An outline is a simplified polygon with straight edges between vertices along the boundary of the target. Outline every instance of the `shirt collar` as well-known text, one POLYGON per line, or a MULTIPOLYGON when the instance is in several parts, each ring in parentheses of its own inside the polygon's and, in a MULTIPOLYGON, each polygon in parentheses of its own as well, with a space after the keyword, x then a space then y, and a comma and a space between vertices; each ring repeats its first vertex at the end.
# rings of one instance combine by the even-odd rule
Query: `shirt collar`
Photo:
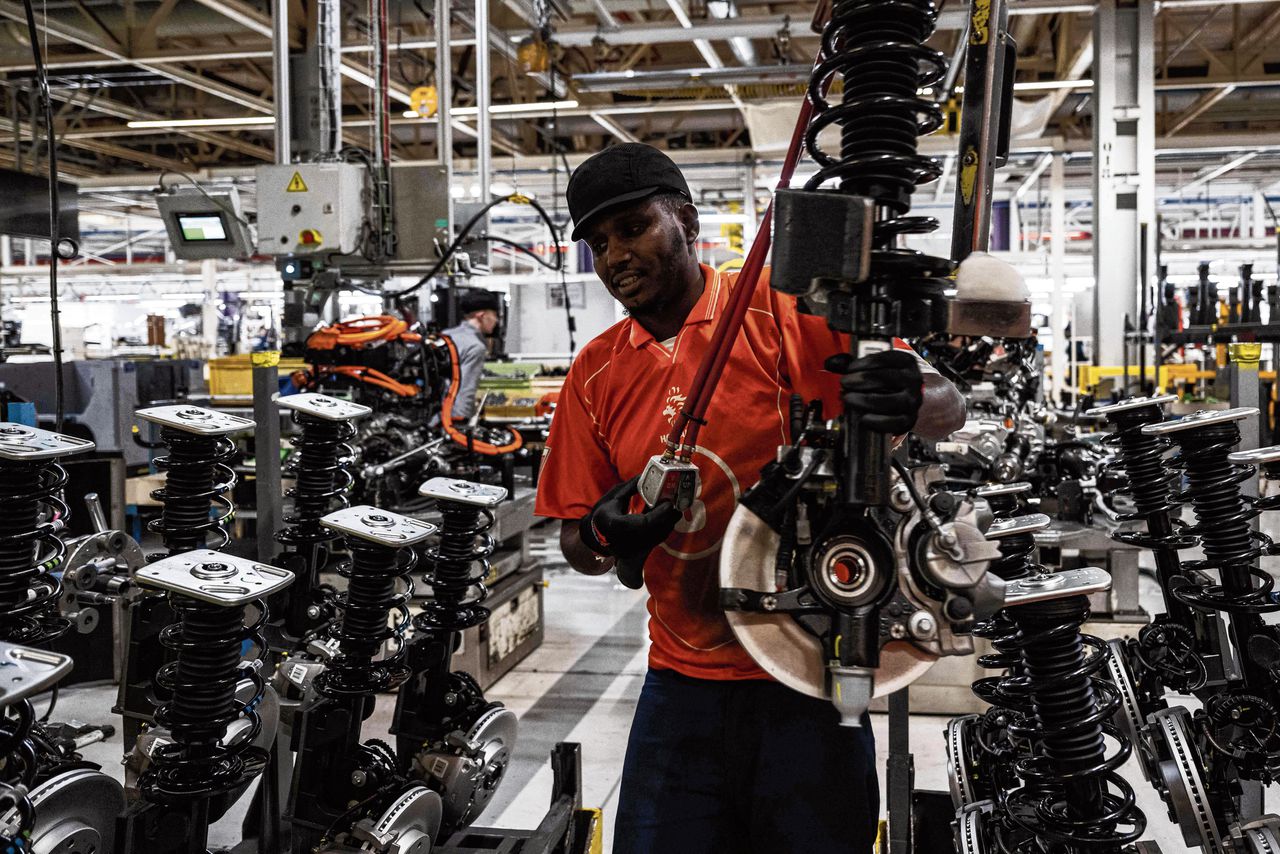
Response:
MULTIPOLYGON (((682 328, 695 325, 712 322, 727 300, 729 288, 727 278, 708 265, 699 264, 704 277, 704 290, 682 325, 682 328)), ((640 324, 633 319, 629 318, 630 327, 629 342, 633 348, 640 349, 654 341, 654 336, 640 324)))

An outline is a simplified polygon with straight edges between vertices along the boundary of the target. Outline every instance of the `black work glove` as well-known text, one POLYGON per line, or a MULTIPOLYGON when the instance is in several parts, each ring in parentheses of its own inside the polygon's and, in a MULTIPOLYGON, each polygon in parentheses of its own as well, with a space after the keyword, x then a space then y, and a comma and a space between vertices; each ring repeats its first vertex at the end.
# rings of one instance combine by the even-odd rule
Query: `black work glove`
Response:
POLYGON ((670 535, 682 515, 671 502, 665 501, 640 513, 629 513, 630 498, 638 493, 638 476, 611 488, 579 522, 581 540, 595 553, 615 557, 618 579, 630 589, 640 589, 643 585, 643 566, 650 552, 670 535))
POLYGON ((923 380, 916 354, 900 350, 888 350, 855 359, 849 354, 840 354, 827 359, 826 369, 840 374, 844 402, 849 411, 859 416, 859 425, 876 432, 898 435, 908 433, 915 424, 923 399, 923 380))

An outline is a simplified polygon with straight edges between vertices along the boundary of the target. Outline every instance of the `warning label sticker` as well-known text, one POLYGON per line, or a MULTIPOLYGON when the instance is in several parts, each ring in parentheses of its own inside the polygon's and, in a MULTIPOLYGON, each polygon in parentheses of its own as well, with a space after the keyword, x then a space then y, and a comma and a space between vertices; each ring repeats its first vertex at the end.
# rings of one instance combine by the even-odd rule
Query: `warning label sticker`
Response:
POLYGON ((287 187, 287 192, 307 192, 308 189, 299 172, 295 171, 287 187))

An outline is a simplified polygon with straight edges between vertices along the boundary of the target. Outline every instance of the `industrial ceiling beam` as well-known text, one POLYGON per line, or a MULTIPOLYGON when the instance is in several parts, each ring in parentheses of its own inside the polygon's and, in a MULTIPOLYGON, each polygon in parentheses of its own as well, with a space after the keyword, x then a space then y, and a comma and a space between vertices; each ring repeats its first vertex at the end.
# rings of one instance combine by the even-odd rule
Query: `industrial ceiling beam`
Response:
POLYGON ((632 134, 625 128, 613 119, 598 113, 593 113, 590 117, 599 125, 621 141, 630 143, 639 142, 639 139, 632 134))
MULTIPOLYGON (((36 23, 48 36, 73 43, 97 51, 108 57, 143 69, 259 112, 270 113, 271 107, 269 102, 231 86, 208 78, 175 64, 141 61, 137 60, 120 50, 107 44, 96 34, 56 19, 43 18, 36 23)), ((25 22, 25 12, 22 5, 11 0, 0 0, 0 16, 19 23, 25 22)))
POLYGON ((1226 174, 1258 156, 1260 152, 1255 151, 1245 153, 1219 166, 1206 168, 1191 181, 1175 191, 1180 194, 1193 191, 1226 174))
POLYGON ((1171 136, 1175 135, 1184 129, 1204 113, 1236 89, 1236 85, 1225 85, 1206 92, 1200 96, 1189 106, 1171 120, 1165 130, 1166 135, 1171 136))

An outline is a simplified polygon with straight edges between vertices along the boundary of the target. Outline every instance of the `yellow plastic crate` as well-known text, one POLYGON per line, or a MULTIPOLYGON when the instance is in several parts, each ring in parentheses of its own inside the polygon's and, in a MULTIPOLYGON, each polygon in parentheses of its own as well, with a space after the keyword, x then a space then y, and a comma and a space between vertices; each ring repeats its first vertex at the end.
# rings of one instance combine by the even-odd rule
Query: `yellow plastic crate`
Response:
MULTIPOLYGON (((243 354, 212 359, 208 361, 210 395, 215 396, 251 396, 253 392, 252 385, 252 354, 243 354)), ((279 375, 284 376, 306 367, 305 361, 299 358, 281 359, 278 364, 279 375)))

